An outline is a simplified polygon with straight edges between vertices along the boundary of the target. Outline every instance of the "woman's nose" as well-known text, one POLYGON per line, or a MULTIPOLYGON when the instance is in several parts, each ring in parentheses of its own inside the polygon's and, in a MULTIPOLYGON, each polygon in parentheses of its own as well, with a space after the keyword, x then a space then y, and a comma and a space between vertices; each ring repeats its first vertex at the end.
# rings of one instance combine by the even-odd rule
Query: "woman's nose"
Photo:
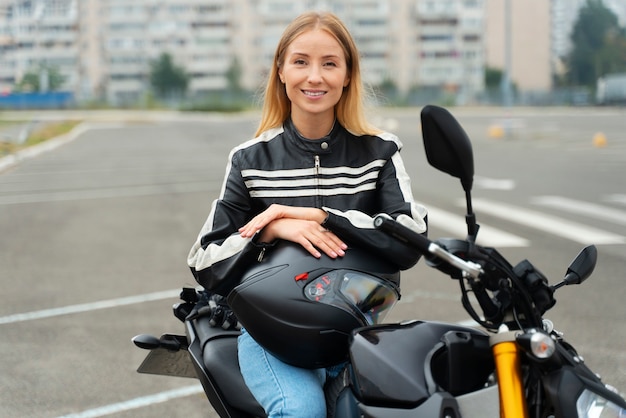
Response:
POLYGON ((322 80, 321 69, 317 66, 311 66, 310 69, 308 76, 308 82, 313 83, 313 84, 320 83, 322 80))

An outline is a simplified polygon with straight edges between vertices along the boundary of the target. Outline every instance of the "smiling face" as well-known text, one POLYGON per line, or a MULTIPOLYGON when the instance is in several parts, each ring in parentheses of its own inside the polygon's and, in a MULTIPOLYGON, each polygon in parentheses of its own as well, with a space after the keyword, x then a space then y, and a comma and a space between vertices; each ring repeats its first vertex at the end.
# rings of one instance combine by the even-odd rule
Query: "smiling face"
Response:
POLYGON ((330 130, 334 121, 334 107, 339 101, 344 89, 350 81, 345 55, 338 41, 330 34, 323 30, 316 29, 302 33, 296 37, 287 49, 284 61, 278 72, 281 82, 285 84, 286 93, 291 103, 291 118, 297 128, 311 125, 330 130))

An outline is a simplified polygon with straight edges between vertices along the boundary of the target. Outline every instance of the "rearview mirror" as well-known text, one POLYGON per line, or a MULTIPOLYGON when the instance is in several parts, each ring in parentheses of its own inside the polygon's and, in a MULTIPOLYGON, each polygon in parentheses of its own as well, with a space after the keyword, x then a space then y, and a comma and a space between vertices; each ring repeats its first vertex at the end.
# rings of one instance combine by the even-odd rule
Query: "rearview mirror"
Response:
POLYGON ((597 260, 597 249, 593 244, 584 248, 572 262, 568 268, 564 279, 562 283, 566 285, 579 284, 586 280, 592 273, 595 268, 597 260))
POLYGON ((437 106, 427 105, 421 110, 421 117, 423 140, 427 159, 430 165, 461 180, 464 191, 469 192, 472 188, 474 172, 474 166, 472 146, 467 134, 455 118, 445 109, 437 106))

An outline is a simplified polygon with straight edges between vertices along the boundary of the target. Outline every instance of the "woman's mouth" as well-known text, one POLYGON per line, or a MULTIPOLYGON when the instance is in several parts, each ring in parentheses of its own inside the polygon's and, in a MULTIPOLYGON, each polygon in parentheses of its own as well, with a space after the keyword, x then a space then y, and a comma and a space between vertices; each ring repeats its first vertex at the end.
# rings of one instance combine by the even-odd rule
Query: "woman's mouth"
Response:
POLYGON ((306 96, 313 97, 318 97, 322 96, 327 93, 324 91, 317 91, 303 90, 303 92, 306 96))

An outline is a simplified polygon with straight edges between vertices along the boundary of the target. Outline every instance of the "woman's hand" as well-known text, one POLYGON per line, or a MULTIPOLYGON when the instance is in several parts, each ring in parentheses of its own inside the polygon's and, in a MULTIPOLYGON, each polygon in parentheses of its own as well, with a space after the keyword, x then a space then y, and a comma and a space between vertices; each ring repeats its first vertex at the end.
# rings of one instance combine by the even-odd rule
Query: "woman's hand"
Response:
POLYGON ((323 223, 327 216, 326 212, 321 209, 304 207, 300 207, 272 204, 267 209, 256 216, 245 225, 239 229, 240 235, 245 238, 251 237, 256 233, 261 230, 273 221, 277 219, 286 218, 315 221, 320 225, 323 223))
POLYGON ((245 225, 239 229, 240 235, 245 238, 250 237, 262 229, 261 241, 270 242, 276 239, 283 239, 298 243, 314 256, 320 258, 320 250, 332 258, 343 255, 348 246, 332 232, 327 230, 321 226, 327 215, 325 211, 315 208, 297 207, 274 204, 256 216, 245 225))
POLYGON ((335 258, 345 255, 344 249, 347 249, 347 245, 331 231, 327 230, 315 221, 305 220, 290 218, 281 218, 273 221, 262 230, 260 239, 264 242, 270 242, 276 239, 282 239, 298 243, 316 258, 321 257, 321 251, 331 258, 335 258))

